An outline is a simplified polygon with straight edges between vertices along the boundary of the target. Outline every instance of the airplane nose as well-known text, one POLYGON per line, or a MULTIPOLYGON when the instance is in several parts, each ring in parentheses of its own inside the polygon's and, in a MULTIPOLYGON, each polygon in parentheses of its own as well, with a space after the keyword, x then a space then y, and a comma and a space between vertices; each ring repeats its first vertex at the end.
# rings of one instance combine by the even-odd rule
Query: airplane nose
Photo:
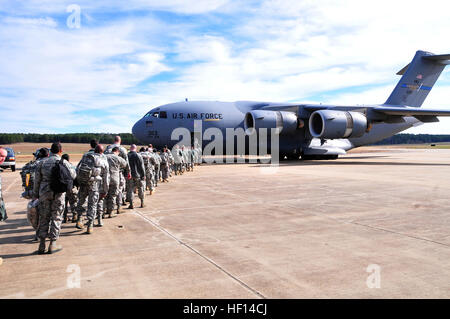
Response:
POLYGON ((140 141, 145 143, 145 129, 143 119, 140 119, 140 120, 136 122, 132 128, 132 134, 140 141))

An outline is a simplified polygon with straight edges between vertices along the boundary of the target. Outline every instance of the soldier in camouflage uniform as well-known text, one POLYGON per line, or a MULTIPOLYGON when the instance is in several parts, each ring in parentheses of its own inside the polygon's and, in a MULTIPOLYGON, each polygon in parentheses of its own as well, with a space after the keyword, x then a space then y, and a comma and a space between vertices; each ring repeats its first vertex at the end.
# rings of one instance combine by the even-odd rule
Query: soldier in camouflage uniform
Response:
POLYGON ((39 161, 49 156, 49 150, 46 148, 42 148, 33 153, 35 159, 31 161, 24 165, 20 173, 22 180, 22 184, 24 191, 21 196, 27 199, 31 199, 33 194, 34 178, 35 174, 35 170, 39 161))
POLYGON ((134 189, 136 188, 138 192, 138 195, 141 201, 141 208, 145 207, 144 202, 145 192, 144 194, 145 186, 145 172, 144 161, 141 155, 136 152, 137 148, 134 144, 130 146, 130 151, 128 154, 128 158, 130 166, 131 176, 130 182, 130 186, 127 191, 127 196, 129 200, 130 204, 128 209, 133 209, 134 207, 133 203, 134 195, 134 189))
POLYGON ((196 147, 193 147, 192 150, 193 166, 197 165, 198 161, 198 151, 196 147))
POLYGON ((188 162, 188 167, 190 171, 193 171, 194 169, 194 152, 192 148, 193 147, 188 146, 187 148, 188 162))
POLYGON ((182 153, 182 170, 183 172, 188 170, 188 156, 187 151, 185 146, 183 145, 181 149, 182 153))
POLYGON ((165 146, 166 152, 168 154, 169 162, 169 177, 172 177, 172 174, 174 170, 174 163, 175 165, 174 157, 172 153, 168 147, 169 146, 165 146))
MULTIPOLYGON (((114 208, 115 204, 117 204, 117 198, 119 194, 121 177, 123 178, 123 171, 128 175, 128 171, 129 163, 119 156, 120 152, 120 148, 116 146, 111 150, 111 154, 106 154, 107 159, 109 166, 109 171, 110 177, 109 188, 108 193, 106 199, 106 214, 110 219, 114 208)), ((117 205, 117 214, 120 214, 121 210, 121 203, 117 205)))
MULTIPOLYGON (((84 229, 84 227, 82 219, 82 215, 85 210, 83 207, 89 194, 89 190, 90 186, 87 181, 81 181, 79 176, 77 182, 79 187, 78 194, 78 201, 76 210, 77 216, 76 227, 79 229, 84 229)), ((81 164, 86 161, 88 156, 95 153, 95 148, 98 144, 98 140, 92 139, 90 142, 91 149, 86 153, 83 156, 76 168, 77 174, 79 173, 79 169, 81 164)))
MULTIPOLYGON (((32 199, 33 195, 34 182, 35 176, 35 170, 39 162, 48 157, 49 155, 49 150, 46 148, 42 148, 33 153, 35 159, 25 164, 20 173, 22 180, 22 184, 24 191, 21 196, 26 199, 32 199)), ((38 233, 38 229, 36 229, 34 241, 38 241, 39 239, 38 233)), ((37 217, 39 218, 39 214, 37 217)))
MULTIPOLYGON (((77 200, 77 195, 73 188, 72 190, 66 192, 65 205, 65 207, 63 217, 63 223, 66 223, 68 219, 67 215, 69 210, 69 204, 70 206, 70 210, 72 214, 72 222, 76 222, 77 216, 76 210, 77 200)), ((76 170, 75 166, 73 166, 70 162, 70 158, 69 154, 64 154, 63 156, 62 154, 62 159, 66 160, 72 167, 75 171, 76 170)))
POLYGON ((139 153, 142 157, 144 161, 145 172, 146 174, 146 189, 149 189, 149 194, 152 195, 155 189, 154 183, 155 169, 154 171, 155 160, 153 156, 143 147, 142 146, 139 153))
MULTIPOLYGON (((95 153, 88 155, 93 162, 92 173, 88 183, 88 187, 84 188, 88 190, 88 196, 87 223, 87 234, 91 234, 93 231, 94 221, 97 217, 99 226, 103 225, 102 221, 103 209, 103 199, 106 198, 109 188, 109 167, 107 158, 103 153, 103 146, 99 144, 95 147, 95 153)), ((81 197, 81 194, 77 208, 83 205, 86 198, 86 196, 81 197)), ((80 171, 81 166, 77 167, 80 171)))
POLYGON ((161 158, 157 151, 157 149, 153 149, 153 156, 155 160, 156 164, 155 165, 155 184, 156 188, 158 186, 158 182, 161 181, 161 158))
POLYGON ((179 147, 179 145, 175 145, 174 149, 173 147, 171 154, 172 153, 174 160, 174 169, 175 175, 180 175, 182 174, 181 170, 182 160, 182 156, 181 151, 179 147))
POLYGON ((196 165, 197 163, 197 165, 201 165, 202 161, 202 148, 198 145, 196 145, 197 157, 196 165))
MULTIPOLYGON (((33 200, 39 199, 39 221, 38 232, 40 240, 38 251, 39 255, 45 253, 45 241, 48 235, 51 241, 48 249, 48 253, 52 253, 60 250, 63 248, 55 243, 59 237, 61 226, 61 222, 65 199, 65 193, 55 193, 50 189, 50 185, 52 170, 56 163, 61 160, 62 148, 60 143, 53 143, 51 147, 51 156, 39 162, 35 172, 35 179, 33 193, 33 200)), ((76 172, 66 161, 62 160, 63 165, 68 169, 72 178, 76 179, 76 172)))
POLYGON ((162 181, 165 182, 169 182, 168 180, 169 176, 169 172, 170 158, 168 149, 165 146, 160 156, 161 158, 161 169, 162 181))
POLYGON ((126 169, 122 169, 122 177, 120 177, 119 192, 118 196, 117 197, 117 204, 119 208, 121 204, 122 206, 124 196, 127 192, 125 191, 128 186, 129 182, 128 173, 125 173, 125 171, 129 172, 130 170, 129 164, 128 161, 127 150, 122 146, 121 145, 121 137, 117 135, 114 139, 114 144, 108 146, 106 150, 105 149, 105 154, 111 154, 114 147, 118 147, 119 149, 119 156, 124 159, 127 163, 127 165, 126 169))

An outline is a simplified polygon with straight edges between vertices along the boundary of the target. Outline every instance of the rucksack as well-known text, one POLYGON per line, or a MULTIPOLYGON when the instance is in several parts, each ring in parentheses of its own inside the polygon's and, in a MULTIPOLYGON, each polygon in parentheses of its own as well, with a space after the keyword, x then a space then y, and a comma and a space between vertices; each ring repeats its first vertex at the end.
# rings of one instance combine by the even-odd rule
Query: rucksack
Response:
POLYGON ((93 155, 88 153, 83 157, 81 162, 77 169, 77 180, 78 184, 87 184, 92 176, 93 169, 95 165, 95 160, 93 156, 93 155))
POLYGON ((109 145, 104 152, 105 156, 107 154, 113 154, 112 151, 112 149, 116 146, 114 145, 109 145))
POLYGON ((24 188, 24 192, 22 193, 22 197, 26 198, 31 199, 34 185, 34 181, 35 171, 37 166, 37 162, 33 160, 26 164, 22 169, 20 173, 22 180, 22 187, 24 188))
POLYGON ((73 180, 69 170, 64 164, 64 160, 59 160, 61 161, 56 161, 51 171, 50 188, 53 192, 57 194, 66 192, 72 190, 73 186, 73 180))

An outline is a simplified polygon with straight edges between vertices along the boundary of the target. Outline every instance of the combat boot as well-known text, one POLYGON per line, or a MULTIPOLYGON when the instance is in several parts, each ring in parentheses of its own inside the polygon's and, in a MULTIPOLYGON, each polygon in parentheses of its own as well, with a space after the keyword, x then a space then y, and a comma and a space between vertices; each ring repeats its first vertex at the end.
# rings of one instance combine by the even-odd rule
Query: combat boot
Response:
POLYGON ((38 254, 44 254, 45 252, 46 245, 45 242, 45 238, 40 238, 40 242, 38 250, 38 254))
POLYGON ((139 207, 144 208, 145 207, 144 202, 144 200, 141 200, 141 206, 139 207))
POLYGON ((62 246, 61 245, 57 245, 56 240, 51 240, 50 245, 48 249, 48 254, 51 254, 62 250, 62 246))
POLYGON ((62 223, 67 223, 68 219, 67 214, 68 216, 68 207, 66 206, 63 213, 62 223))
POLYGON ((91 221, 87 224, 87 228, 86 233, 88 234, 92 234, 93 232, 93 221, 91 221))
POLYGON ((99 214, 97 218, 98 219, 98 223, 97 225, 98 227, 102 227, 103 226, 102 217, 103 217, 102 214, 99 214))
POLYGON ((80 230, 84 229, 84 226, 80 218, 78 220, 77 218, 76 227, 78 229, 82 229, 80 230))
POLYGON ((117 209, 116 213, 117 211, 117 214, 119 214, 123 212, 121 206, 118 206, 117 209))
POLYGON ((130 204, 128 207, 128 209, 134 209, 133 203, 131 201, 130 204))

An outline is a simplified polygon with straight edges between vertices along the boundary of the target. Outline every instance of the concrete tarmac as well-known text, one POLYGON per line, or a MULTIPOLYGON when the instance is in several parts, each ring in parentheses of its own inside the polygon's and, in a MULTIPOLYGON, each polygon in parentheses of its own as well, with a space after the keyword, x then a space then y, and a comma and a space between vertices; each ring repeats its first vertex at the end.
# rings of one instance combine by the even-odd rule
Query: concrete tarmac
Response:
POLYGON ((169 183, 160 183, 155 194, 146 198, 147 208, 138 208, 105 221, 105 227, 94 229, 93 235, 85 235, 71 224, 64 224, 59 242, 65 249, 53 255, 36 255, 37 243, 32 241, 34 232, 26 219, 26 200, 20 198, 21 185, 19 172, 1 172, 9 220, 0 223, 0 256, 4 258, 0 270, 0 298, 446 298, 450 297, 450 150, 422 150, 363 148, 360 153, 352 153, 333 161, 283 161, 277 169, 261 164, 202 165, 189 173, 171 178, 169 183))

